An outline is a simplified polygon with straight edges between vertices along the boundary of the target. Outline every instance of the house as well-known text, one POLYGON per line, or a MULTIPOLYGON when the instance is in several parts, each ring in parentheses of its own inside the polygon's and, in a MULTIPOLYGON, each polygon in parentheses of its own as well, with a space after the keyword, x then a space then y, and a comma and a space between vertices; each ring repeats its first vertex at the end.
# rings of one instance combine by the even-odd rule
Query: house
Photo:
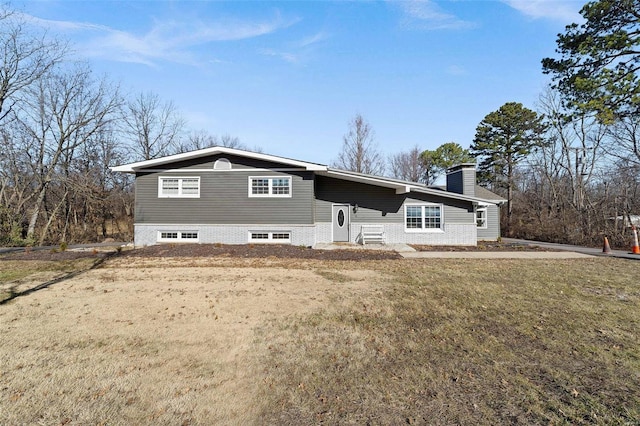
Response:
POLYGON ((437 245, 475 245, 479 239, 497 239, 499 235, 499 206, 504 200, 475 184, 475 167, 471 164, 463 164, 448 170, 446 189, 432 188, 421 184, 341 170, 319 164, 259 153, 223 147, 214 147, 113 167, 113 171, 135 174, 135 192, 134 245, 139 246, 170 242, 241 244, 250 243, 284 243, 314 247, 318 243, 341 242, 364 243, 367 238, 366 230, 372 230, 387 243, 403 243, 437 245))

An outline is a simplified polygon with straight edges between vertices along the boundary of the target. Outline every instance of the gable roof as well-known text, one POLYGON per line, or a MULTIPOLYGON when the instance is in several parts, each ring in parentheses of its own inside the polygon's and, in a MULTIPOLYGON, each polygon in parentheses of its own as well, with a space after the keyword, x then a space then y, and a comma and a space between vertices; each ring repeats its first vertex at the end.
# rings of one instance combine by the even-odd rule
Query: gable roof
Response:
POLYGON ((397 194, 405 194, 411 192, 416 192, 445 198, 468 201, 475 203, 484 203, 488 202, 493 204, 505 201, 501 199, 497 200, 491 199, 498 196, 487 190, 486 192, 492 195, 492 198, 474 197, 448 191, 438 188, 432 188, 420 183, 400 180, 333 168, 320 164, 301 161, 278 156, 270 155, 232 148, 216 147, 209 148, 177 154, 169 156, 111 167, 111 171, 130 173, 135 173, 140 170, 164 165, 176 162, 220 154, 232 155, 283 164, 301 168, 308 171, 312 171, 319 175, 350 181, 394 189, 397 194))
POLYGON ((221 147, 216 146, 208 148, 147 160, 111 167, 111 171, 130 173, 134 173, 142 169, 159 166, 185 160, 187 160, 219 154, 233 155, 260 160, 279 163, 302 168, 311 171, 327 170, 327 166, 319 164, 300 161, 277 156, 242 150, 233 148, 221 147))

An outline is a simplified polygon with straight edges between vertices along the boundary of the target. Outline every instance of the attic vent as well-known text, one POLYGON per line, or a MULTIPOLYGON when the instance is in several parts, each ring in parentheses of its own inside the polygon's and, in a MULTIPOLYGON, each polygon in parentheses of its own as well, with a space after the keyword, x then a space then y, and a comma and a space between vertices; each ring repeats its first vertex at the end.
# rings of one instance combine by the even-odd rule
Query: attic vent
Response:
POLYGON ((219 158, 221 159, 216 160, 214 164, 214 170, 231 170, 232 166, 231 167, 231 163, 228 159, 224 158, 219 158))

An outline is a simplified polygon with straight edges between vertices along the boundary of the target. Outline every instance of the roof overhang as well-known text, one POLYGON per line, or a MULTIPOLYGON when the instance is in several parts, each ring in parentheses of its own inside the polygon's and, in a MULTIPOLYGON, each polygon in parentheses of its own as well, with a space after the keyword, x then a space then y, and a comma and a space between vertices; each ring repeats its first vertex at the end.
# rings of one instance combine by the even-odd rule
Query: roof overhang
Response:
POLYGON ((491 201, 437 189, 433 189, 421 184, 380 177, 342 170, 337 169, 327 168, 327 171, 319 171, 315 174, 359 183, 368 184, 387 188, 394 189, 396 194, 406 194, 410 192, 417 192, 445 198, 467 201, 474 203, 485 203, 495 204, 491 201))
POLYGON ((111 170, 116 172, 135 173, 140 170, 162 166, 176 162, 194 159, 218 154, 233 155, 260 160, 288 165, 294 167, 298 167, 310 171, 322 171, 327 170, 327 166, 319 164, 300 161, 282 157, 225 147, 212 147, 199 150, 148 160, 118 166, 110 167, 111 170))
POLYGON ((412 185, 408 183, 378 177, 370 175, 366 175, 358 173, 329 168, 325 171, 321 171, 316 174, 320 175, 355 182, 373 185, 393 189, 395 190, 396 194, 404 194, 410 192, 412 185))

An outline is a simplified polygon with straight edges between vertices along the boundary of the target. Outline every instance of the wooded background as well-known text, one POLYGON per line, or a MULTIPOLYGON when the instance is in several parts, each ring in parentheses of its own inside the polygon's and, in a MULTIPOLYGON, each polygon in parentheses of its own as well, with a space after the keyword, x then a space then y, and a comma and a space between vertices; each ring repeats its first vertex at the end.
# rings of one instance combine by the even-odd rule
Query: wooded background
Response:
MULTIPOLYGON (((375 141, 372 126, 358 114, 349 123, 342 151, 337 154, 333 166, 431 184, 441 181, 446 169, 458 162, 477 162, 480 183, 510 201, 502 210, 503 235, 539 240, 599 246, 606 235, 613 246, 624 247, 631 245, 630 221, 640 214, 640 113, 640 87, 638 73, 640 35, 639 0, 587 2, 582 11, 586 24, 570 26, 558 38, 558 59, 544 58, 543 70, 552 76, 552 82, 531 110, 514 101, 487 115, 479 125, 468 149, 455 142, 444 143, 434 151, 416 148, 385 157, 375 141)), ((175 105, 153 93, 123 94, 117 83, 95 75, 87 63, 70 60, 68 43, 47 34, 36 34, 21 22, 20 15, 5 7, 0 14, 0 42, 4 49, 0 56, 0 245, 36 245, 103 241, 107 238, 131 242, 133 235, 133 178, 129 175, 109 171, 111 166, 217 145, 248 149, 238 139, 228 135, 218 136, 190 130, 175 105)))

